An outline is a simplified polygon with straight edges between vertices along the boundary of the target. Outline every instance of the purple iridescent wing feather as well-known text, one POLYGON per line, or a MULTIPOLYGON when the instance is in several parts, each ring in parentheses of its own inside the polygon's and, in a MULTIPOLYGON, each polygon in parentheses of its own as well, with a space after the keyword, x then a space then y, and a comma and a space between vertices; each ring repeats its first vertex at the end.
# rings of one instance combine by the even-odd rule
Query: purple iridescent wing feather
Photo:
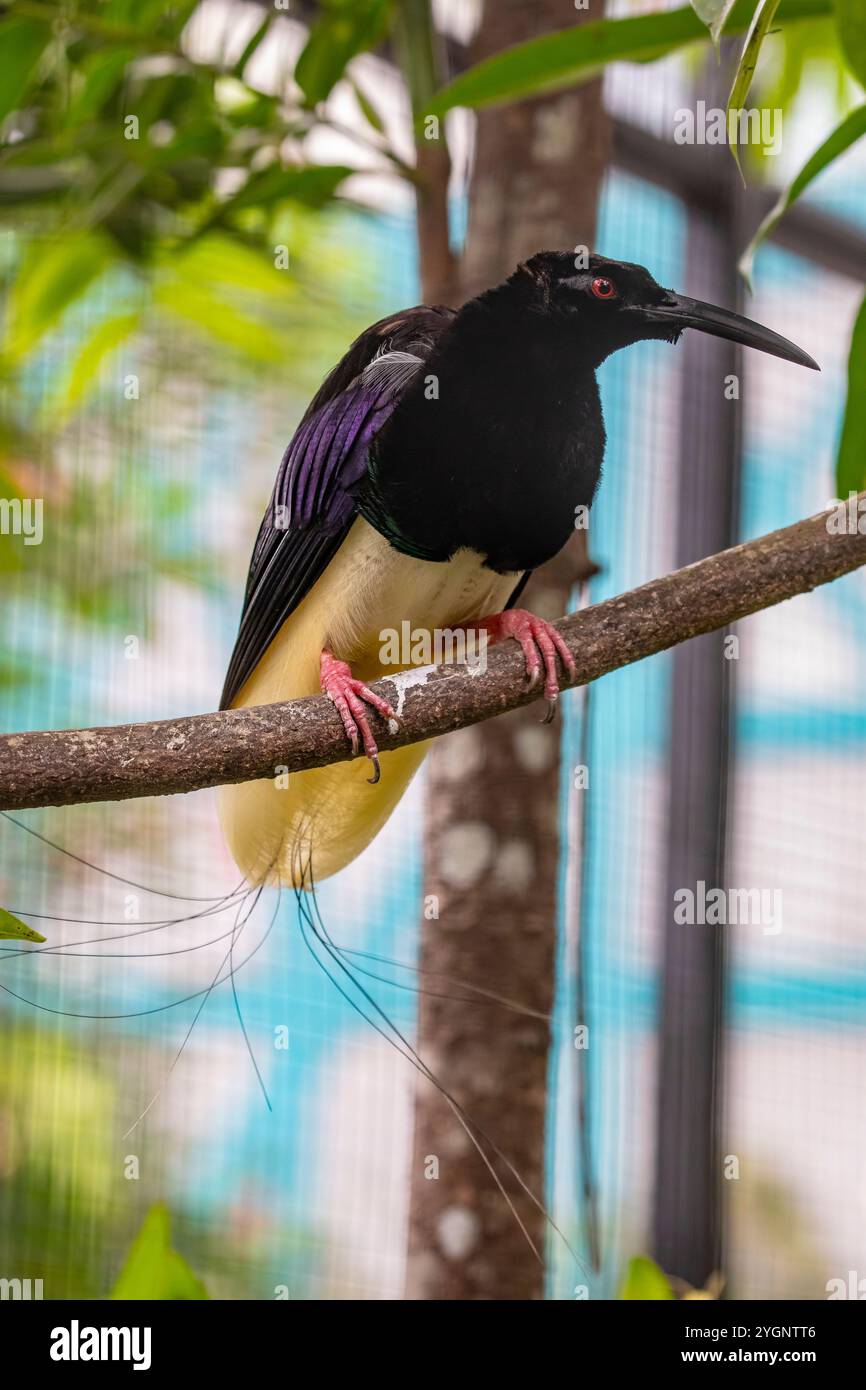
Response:
POLYGON ((454 315, 450 309, 429 309, 422 306, 381 321, 361 335, 324 383, 307 410, 283 458, 253 552, 238 635, 226 677, 220 708, 227 708, 236 697, 283 624, 320 577, 343 542, 356 517, 355 495, 366 471, 370 447, 454 315))

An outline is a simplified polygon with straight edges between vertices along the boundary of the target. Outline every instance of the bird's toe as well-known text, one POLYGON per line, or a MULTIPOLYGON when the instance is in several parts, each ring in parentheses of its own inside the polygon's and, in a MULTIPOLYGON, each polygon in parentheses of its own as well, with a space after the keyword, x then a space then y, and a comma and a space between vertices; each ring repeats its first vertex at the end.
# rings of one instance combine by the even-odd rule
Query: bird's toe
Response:
POLYGON ((368 717, 368 707, 374 709, 387 723, 392 734, 399 725, 398 716, 389 703, 352 674, 349 664, 339 660, 327 651, 323 651, 320 665, 322 690, 332 701, 338 710, 354 756, 362 749, 373 765, 373 776, 367 780, 374 786, 381 778, 378 746, 368 717))

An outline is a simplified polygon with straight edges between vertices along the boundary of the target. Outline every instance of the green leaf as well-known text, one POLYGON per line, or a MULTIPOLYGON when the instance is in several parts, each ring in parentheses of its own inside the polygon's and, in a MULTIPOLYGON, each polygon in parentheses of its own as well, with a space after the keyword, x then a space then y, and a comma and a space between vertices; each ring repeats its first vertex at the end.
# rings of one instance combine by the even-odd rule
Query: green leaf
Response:
POLYGON ((694 11, 707 27, 714 43, 717 47, 726 22, 735 4, 735 0, 690 0, 694 11))
POLYGON ((844 57, 851 71, 862 86, 866 87, 866 8, 862 0, 836 0, 834 5, 839 42, 844 57))
POLYGON ((199 0, 173 0, 172 4, 163 0, 101 0, 97 8, 101 13, 101 18, 115 28, 133 30, 144 36, 163 30, 171 35, 179 34, 199 0))
POLYGON ((220 220, 226 215, 251 207, 269 206, 282 201, 294 201, 310 207, 320 207, 333 196, 339 184, 353 171, 347 166, 312 166, 286 169, 276 164, 252 173, 243 186, 223 206, 218 215, 220 220))
POLYGON ((728 118, 731 112, 738 113, 744 107, 752 82, 763 42, 773 22, 780 0, 759 0, 749 28, 729 95, 726 114, 729 147, 745 184, 740 161, 737 142, 737 120, 731 122, 728 118))
MULTIPOLYGON (((472 67, 437 94, 426 114, 442 114, 457 105, 477 108, 569 87, 590 80, 612 61, 650 62, 687 44, 706 38, 708 32, 690 5, 679 9, 617 19, 598 20, 518 44, 472 67)), ((831 15, 833 0, 783 0, 781 18, 786 23, 831 15)), ((736 0, 725 29, 728 34, 745 31, 750 21, 755 0, 736 0)))
POLYGON ((80 88, 70 105, 66 118, 69 123, 76 124, 97 115, 124 79, 128 65, 135 56, 135 51, 130 46, 97 50, 82 64, 83 78, 80 88))
POLYGON ((50 327, 54 326, 68 306, 85 292, 99 275, 105 271, 112 259, 111 243, 99 232, 61 236, 50 242, 39 242, 31 248, 22 265, 9 300, 7 329, 6 356, 11 362, 24 356, 50 327))
MULTIPOLYGON (((199 6, 201 0, 174 0, 170 6, 166 5, 165 0, 155 0, 160 28, 173 37, 179 37, 193 13, 199 6)), ((134 13, 138 13, 140 0, 134 0, 134 13)))
POLYGON ((866 385, 866 299, 864 299, 856 318, 848 360, 848 394, 836 462, 836 485, 838 498, 845 499, 851 491, 859 491, 866 487, 866 385))
POLYGON ((773 229, 785 212, 820 173, 866 133, 866 103, 848 115, 809 159, 789 185, 780 195, 776 203, 763 220, 740 260, 739 267, 741 274, 749 281, 755 254, 760 244, 773 229))
POLYGON ((6 15, 0 22, 0 48, 2 55, 0 66, 0 121, 17 108, 27 88, 31 73, 51 37, 51 28, 43 22, 27 18, 6 15))
MULTIPOLYGON (((762 103, 770 110, 781 108, 787 116, 804 80, 804 75, 809 67, 811 78, 816 63, 822 67, 822 84, 826 72, 831 82, 837 85, 839 72, 844 71, 833 18, 824 18, 780 28, 779 44, 781 61, 772 73, 767 73, 762 88, 762 103)), ((839 110, 840 119, 847 106, 839 110)))
POLYGON ((77 353, 64 385, 49 407, 63 421, 79 406, 94 384, 103 361, 108 356, 127 338, 138 329, 142 316, 136 312, 111 317, 101 322, 77 353))
POLYGON ((238 78, 242 78, 246 66, 268 33, 274 18, 273 14, 266 15, 245 46, 233 69, 233 75, 238 78))
POLYGON ((378 111, 356 82, 351 83, 360 110, 368 122, 380 135, 385 133, 384 123, 378 111))
POLYGON ((653 1260, 644 1256, 631 1258, 620 1294, 621 1300, 666 1301, 673 1300, 675 1296, 667 1277, 653 1260))
POLYGON ((179 318, 199 329, 210 339, 219 341, 251 360, 271 365, 280 359, 284 343, 280 335, 260 318, 241 312, 220 296, 192 283, 177 280, 154 289, 153 302, 167 315, 179 318))
POLYGON ((45 942, 46 938, 5 909, 0 908, 0 939, 16 939, 40 943, 45 942))
POLYGON ((164 262, 167 275, 211 290, 215 286, 228 286, 243 293, 245 302, 253 295, 262 295, 271 303, 277 295, 286 293, 287 277, 283 271, 276 271, 272 255, 264 255, 228 235, 213 233, 200 238, 180 255, 169 254, 164 262))
POLYGON ((165 1203, 157 1203, 151 1208, 134 1240, 111 1295, 114 1300, 182 1301, 205 1300, 209 1297, 204 1286, 181 1256, 171 1248, 170 1214, 165 1203))
POLYGON ((307 105, 312 107, 324 100, 341 77, 350 59, 379 42, 387 29, 391 6, 390 0, 328 0, 322 16, 312 28, 306 45, 299 57, 295 70, 295 80, 303 93, 307 105))

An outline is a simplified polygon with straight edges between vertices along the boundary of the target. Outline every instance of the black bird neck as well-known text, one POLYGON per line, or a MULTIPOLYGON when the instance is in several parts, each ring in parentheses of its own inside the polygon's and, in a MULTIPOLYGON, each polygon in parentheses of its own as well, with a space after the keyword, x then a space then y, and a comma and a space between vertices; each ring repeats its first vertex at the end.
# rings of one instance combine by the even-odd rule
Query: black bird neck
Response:
POLYGON ((611 353, 626 345, 621 329, 612 315, 608 321, 581 308, 579 303, 572 303, 568 313, 564 313, 552 294, 549 282, 536 280, 522 265, 506 282, 482 293, 464 306, 451 330, 466 339, 489 336, 498 324, 507 337, 513 335, 518 324, 527 350, 539 359, 550 361, 554 355, 568 364, 574 378, 595 372, 611 353))
POLYGON ((604 429, 595 374, 594 346, 568 323, 551 313, 527 287, 511 281, 467 304, 444 335, 381 436, 360 501, 362 513, 399 549, 429 560, 446 560, 461 546, 480 552, 492 568, 502 572, 537 567, 559 551, 574 529, 577 508, 589 506, 599 478, 604 447, 604 429))

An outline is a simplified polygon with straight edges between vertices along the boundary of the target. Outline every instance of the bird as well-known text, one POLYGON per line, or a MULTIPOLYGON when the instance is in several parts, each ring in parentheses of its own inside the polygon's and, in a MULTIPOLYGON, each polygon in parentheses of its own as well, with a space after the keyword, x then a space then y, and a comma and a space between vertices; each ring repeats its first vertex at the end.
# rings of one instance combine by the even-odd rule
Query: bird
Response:
POLYGON ((252 554, 238 633, 226 676, 220 708, 249 707, 323 693, 335 704, 347 737, 346 762, 225 787, 219 796, 222 828, 234 858, 250 883, 310 887, 348 865, 378 833, 399 801, 429 748, 426 742, 378 753, 377 719, 398 723, 398 712, 369 685, 401 668, 384 660, 382 635, 409 623, 412 632, 469 629, 485 641, 517 640, 522 646, 529 685, 542 685, 552 712, 560 689, 558 663, 573 676, 575 661, 556 629, 517 603, 529 575, 556 555, 572 535, 579 510, 590 508, 601 476, 606 436, 596 370, 614 352, 646 339, 676 343, 685 329, 696 329, 816 370, 818 363, 788 339, 734 312, 665 289, 641 265, 573 252, 541 251, 521 263, 506 280, 456 308, 417 306, 391 314, 361 333, 315 394, 285 452, 252 554))

